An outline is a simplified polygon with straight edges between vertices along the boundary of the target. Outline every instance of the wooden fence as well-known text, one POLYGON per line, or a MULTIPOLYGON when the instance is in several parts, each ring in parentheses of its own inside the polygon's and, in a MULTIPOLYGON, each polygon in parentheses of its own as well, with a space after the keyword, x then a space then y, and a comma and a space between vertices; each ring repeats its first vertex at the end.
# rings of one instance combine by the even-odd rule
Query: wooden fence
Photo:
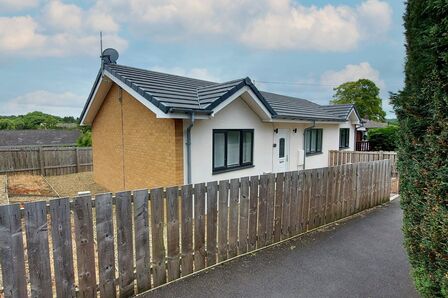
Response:
POLYGON ((329 150, 329 166, 333 166, 351 163, 367 162, 371 161, 382 160, 390 160, 391 173, 392 177, 398 177, 397 164, 397 156, 396 152, 390 151, 377 151, 373 152, 353 151, 347 151, 329 150))
POLYGON ((120 192, 113 196, 109 193, 97 195, 94 199, 89 196, 76 197, 72 200, 65 198, 42 202, 26 203, 22 211, 18 205, 0 206, 0 259, 5 297, 22 297, 28 295, 35 297, 67 297, 77 295, 81 297, 95 297, 98 291, 102 297, 129 297, 232 258, 300 234, 388 201, 390 193, 390 160, 368 162, 325 168, 265 175, 176 187, 120 192))
POLYGON ((0 148, 0 174, 11 173, 19 173, 40 174, 46 176, 71 174, 72 173, 83 172, 92 170, 92 151, 90 147, 80 148, 82 147, 27 147, 23 148, 0 148))

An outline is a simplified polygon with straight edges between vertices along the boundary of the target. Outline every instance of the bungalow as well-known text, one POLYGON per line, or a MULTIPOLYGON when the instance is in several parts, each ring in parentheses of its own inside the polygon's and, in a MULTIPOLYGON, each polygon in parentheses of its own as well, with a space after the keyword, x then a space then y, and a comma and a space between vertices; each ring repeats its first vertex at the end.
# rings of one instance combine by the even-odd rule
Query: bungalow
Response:
POLYGON ((328 165, 328 150, 353 149, 355 142, 355 128, 361 121, 354 105, 321 105, 302 99, 258 90, 248 77, 222 83, 212 82, 119 65, 105 58, 81 115, 81 124, 92 126, 94 180, 112 191, 195 183, 268 173, 323 167, 328 165))

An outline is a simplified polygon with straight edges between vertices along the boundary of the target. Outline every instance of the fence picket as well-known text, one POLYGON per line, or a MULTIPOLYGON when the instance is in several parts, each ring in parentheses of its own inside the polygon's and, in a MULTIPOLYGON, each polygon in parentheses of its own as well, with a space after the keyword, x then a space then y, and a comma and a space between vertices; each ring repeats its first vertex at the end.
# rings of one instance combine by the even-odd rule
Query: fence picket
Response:
POLYGON ((248 240, 248 236, 249 214, 249 179, 250 178, 246 177, 241 178, 240 202, 240 212, 239 235, 239 253, 241 254, 247 252, 248 240))
POLYGON ((228 254, 229 258, 237 256, 238 248, 238 215, 239 193, 239 189, 240 187, 238 178, 230 180, 230 186, 229 209, 229 231, 228 233, 229 237, 228 254))
POLYGON ((258 194, 258 176, 251 176, 250 179, 250 190, 249 213, 249 236, 248 251, 252 251, 256 248, 257 234, 257 216, 258 194))
POLYGON ((13 205, 6 205, 0 206, 0 258, 2 274, 3 290, 5 297, 26 297, 27 293, 25 273, 23 238, 19 203, 13 205))
POLYGON ((180 254, 179 239, 179 190, 177 186, 175 187, 171 187, 166 189, 167 199, 167 206, 166 204, 167 212, 167 263, 168 281, 174 280, 180 277, 180 259, 179 252, 180 254))
POLYGON ((182 186, 181 216, 181 235, 182 233, 181 242, 182 251, 181 262, 181 275, 185 276, 193 272, 193 212, 192 189, 191 185, 182 186))
POLYGON ((227 259, 227 250, 228 218, 228 204, 229 180, 223 180, 219 182, 219 196, 218 219, 218 262, 221 262, 227 259))
POLYGON ((290 221, 290 234, 291 236, 296 234, 298 230, 298 224, 297 226, 298 216, 298 184, 298 172, 294 171, 291 176, 290 195, 290 201, 291 199, 290 208, 290 215, 289 213, 290 218, 289 223, 290 221))
POLYGON ((82 297, 96 297, 96 278, 95 267, 94 244, 93 230, 92 207, 91 196, 82 196, 76 198, 74 201, 74 208, 76 244, 78 277, 79 283, 79 295, 82 297))
POLYGON ((275 188, 275 175, 271 173, 272 174, 268 174, 268 186, 266 208, 266 242, 267 244, 271 244, 273 239, 274 233, 274 210, 275 188))
POLYGON ((101 297, 116 297, 115 274, 115 264, 114 241, 113 207, 112 193, 98 194, 95 199, 96 219, 96 226, 98 246, 98 259, 99 281, 99 289, 101 297))
POLYGON ((164 238, 164 209, 163 190, 164 189, 160 188, 150 190, 151 221, 152 249, 152 267, 153 283, 155 287, 166 283, 165 251, 164 238))
POLYGON ((260 176, 259 191, 258 213, 258 217, 257 246, 258 248, 266 246, 266 216, 268 185, 268 177, 266 174, 260 176))
POLYGON ((282 207, 282 239, 285 239, 289 237, 290 227, 290 210, 291 178, 291 172, 286 172, 284 178, 283 198, 282 207))
POLYGON ((54 269, 54 273, 56 285, 56 291, 57 297, 70 297, 75 296, 74 277, 74 271, 72 251, 72 240, 70 214, 70 203, 68 198, 50 200, 50 209, 52 232, 53 251, 54 269))
POLYGON ((150 261, 149 232, 148 203, 149 194, 147 189, 133 191, 134 205, 134 223, 135 227, 134 231, 135 247, 136 271, 137 289, 139 293, 147 290, 151 288, 150 261))
POLYGON ((283 173, 278 173, 276 176, 275 202, 274 221, 274 242, 276 242, 280 241, 281 237, 282 219, 282 211, 283 197, 284 175, 283 173))
POLYGON ((194 185, 194 270, 196 271, 205 268, 205 260, 206 256, 205 247, 205 183, 200 183, 194 185))
POLYGON ((207 266, 210 266, 216 264, 217 246, 217 196, 218 186, 217 182, 208 182, 207 185, 207 266))
POLYGON ((134 295, 134 265, 133 248, 132 225, 131 191, 125 191, 116 193, 116 205, 117 227, 118 260, 119 278, 119 283, 120 297, 128 297, 134 295))

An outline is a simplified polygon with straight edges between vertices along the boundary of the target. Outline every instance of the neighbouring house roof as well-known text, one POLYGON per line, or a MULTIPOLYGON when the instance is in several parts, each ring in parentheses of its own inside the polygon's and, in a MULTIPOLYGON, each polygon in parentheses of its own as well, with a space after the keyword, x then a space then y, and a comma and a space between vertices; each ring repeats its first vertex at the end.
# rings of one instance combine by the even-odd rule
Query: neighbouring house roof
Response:
MULTIPOLYGON (((194 112, 212 115, 215 108, 238 92, 245 88, 255 94, 263 108, 268 111, 272 119, 304 120, 309 121, 334 121, 341 122, 346 121, 352 110, 356 110, 353 105, 329 106, 322 106, 304 99, 267 92, 259 91, 249 78, 245 78, 219 83, 168 74, 111 63, 104 65, 104 75, 111 76, 113 80, 136 92, 136 96, 141 97, 166 114, 177 112, 183 113, 194 112)), ((91 102, 94 98, 96 89, 101 80, 101 71, 94 85, 81 115, 82 120, 88 111, 91 102)))
POLYGON ((76 142, 80 135, 80 130, 71 130, 55 129, 53 130, 0 130, 0 147, 7 147, 30 146, 51 146, 72 145, 76 144, 76 142))
POLYGON ((367 128, 365 129, 378 128, 384 128, 388 126, 388 124, 386 123, 375 121, 367 119, 362 119, 363 127, 367 128))

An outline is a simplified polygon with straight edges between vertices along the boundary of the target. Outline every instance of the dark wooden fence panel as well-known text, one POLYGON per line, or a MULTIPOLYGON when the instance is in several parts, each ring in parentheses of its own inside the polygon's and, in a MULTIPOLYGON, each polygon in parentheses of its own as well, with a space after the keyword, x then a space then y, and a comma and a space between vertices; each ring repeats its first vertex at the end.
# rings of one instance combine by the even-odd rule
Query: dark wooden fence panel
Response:
POLYGON ((31 295, 49 297, 55 294, 60 297, 94 297, 99 293, 103 297, 129 297, 232 258, 314 229, 390 200, 390 160, 378 160, 366 163, 345 164, 334 167, 248 177, 217 182, 201 183, 187 186, 120 192, 113 197, 111 193, 97 195, 93 200, 89 195, 73 199, 60 199, 47 202, 28 203, 22 211, 17 204, 0 206, 0 261, 2 268, 4 293, 6 297, 24 296, 28 295, 26 281, 30 279, 31 295), (26 239, 23 238, 22 220, 26 229, 26 239), (24 256, 28 256, 28 268, 24 260, 24 256))
POLYGON ((92 171, 92 147, 35 147, 0 148, 0 174, 7 173, 17 173, 40 174, 45 176, 62 175, 81 172, 92 171))

